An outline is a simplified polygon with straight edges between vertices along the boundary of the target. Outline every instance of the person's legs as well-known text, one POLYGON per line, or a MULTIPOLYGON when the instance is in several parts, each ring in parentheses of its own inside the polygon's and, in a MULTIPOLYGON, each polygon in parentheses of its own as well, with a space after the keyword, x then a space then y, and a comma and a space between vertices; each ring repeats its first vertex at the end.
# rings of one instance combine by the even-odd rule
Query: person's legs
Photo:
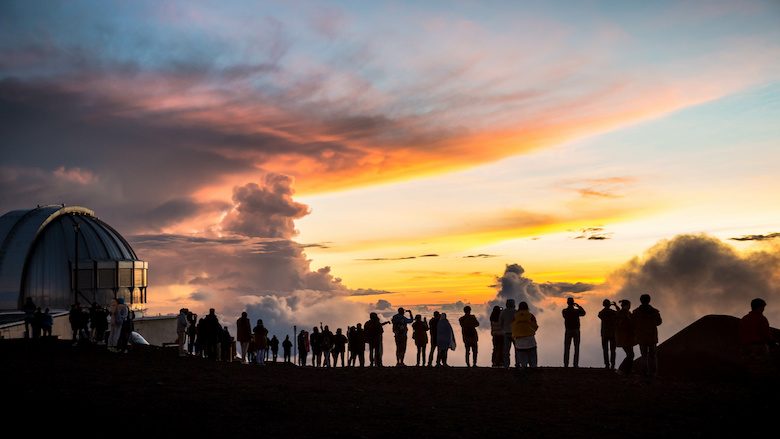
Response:
POLYGON ((564 367, 568 367, 569 363, 570 351, 570 345, 573 339, 572 333, 569 329, 565 330, 564 351, 564 367))
POLYGON ((579 329, 574 332, 573 336, 574 346, 574 352, 573 365, 575 368, 578 367, 579 356, 580 340, 580 331, 579 329))
MULTIPOLYGON (((511 334, 504 334, 503 342, 504 358, 504 362, 503 366, 507 369, 511 366, 510 357, 510 352, 513 347, 513 339, 511 334)), ((516 362, 517 364, 517 358, 515 358, 516 362)))

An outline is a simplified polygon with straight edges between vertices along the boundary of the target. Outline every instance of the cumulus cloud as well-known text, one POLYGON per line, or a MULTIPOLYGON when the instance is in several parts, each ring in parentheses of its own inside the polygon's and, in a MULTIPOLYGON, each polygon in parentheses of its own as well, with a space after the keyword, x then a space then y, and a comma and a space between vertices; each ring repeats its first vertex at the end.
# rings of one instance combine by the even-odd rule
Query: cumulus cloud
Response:
MULTIPOLYGON (((652 297, 652 304, 661 310, 666 321, 658 331, 667 337, 701 317, 710 314, 725 314, 740 317, 749 311, 749 302, 758 296, 770 303, 779 303, 780 295, 780 248, 776 244, 743 253, 714 237, 703 234, 689 234, 658 242, 641 256, 633 258, 609 276, 607 283, 615 292, 614 298, 626 298, 637 304, 639 295, 647 293, 652 297)), ((780 313, 769 306, 766 313, 780 318, 780 313)))

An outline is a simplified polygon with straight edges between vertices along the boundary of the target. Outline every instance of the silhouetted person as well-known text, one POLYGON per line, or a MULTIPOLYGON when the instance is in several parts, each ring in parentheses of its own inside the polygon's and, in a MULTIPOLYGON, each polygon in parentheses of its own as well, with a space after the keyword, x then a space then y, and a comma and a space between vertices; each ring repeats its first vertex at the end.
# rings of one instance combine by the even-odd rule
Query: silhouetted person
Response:
POLYGON ((198 322, 197 316, 198 315, 188 311, 188 318, 189 324, 187 336, 188 338, 188 352, 191 354, 195 353, 195 348, 197 336, 198 326, 197 322, 198 322))
POLYGON ((602 346, 605 368, 615 369, 616 355, 615 330, 615 321, 619 309, 616 303, 605 299, 603 302, 603 309, 597 314, 601 322, 601 330, 602 346), (612 309, 613 305, 615 309, 612 309))
POLYGON ((370 366, 382 367, 381 342, 383 331, 382 325, 376 313, 372 312, 369 319, 364 326, 365 341, 369 346, 369 354, 370 366))
POLYGON ((298 347, 298 366, 306 366, 308 353, 310 348, 309 336, 307 332, 302 329, 298 335, 297 343, 298 347))
POLYGON ((274 334, 269 342, 269 346, 272 354, 272 360, 275 364, 276 363, 278 354, 279 342, 278 338, 274 334))
POLYGON ((440 315, 439 311, 434 311, 433 316, 429 323, 430 333, 430 341, 431 347, 428 360, 428 367, 432 366, 434 354, 437 349, 438 335, 438 323, 440 319, 440 315))
POLYGON ((33 338, 33 334, 32 332, 34 324, 34 315, 36 310, 36 306, 31 297, 27 297, 21 311, 25 312, 24 313, 25 338, 33 338))
POLYGON ((287 334, 285 339, 282 343, 283 355, 283 359, 284 363, 290 363, 291 361, 291 355, 293 344, 291 340, 290 342, 289 335, 288 336, 287 334))
POLYGON ((404 361, 408 338, 408 324, 413 323, 413 321, 411 310, 408 311, 409 315, 408 318, 404 316, 404 308, 398 308, 398 313, 393 316, 391 320, 393 325, 393 329, 396 346, 396 356, 397 362, 396 366, 405 366, 404 361))
POLYGON ((312 359, 312 366, 317 367, 321 367, 322 363, 322 335, 317 327, 315 326, 309 338, 313 358, 312 359))
POLYGON ((647 293, 640 296, 640 305, 632 314, 632 318, 634 326, 636 341, 639 346, 642 358, 643 372, 644 376, 657 375, 658 371, 658 362, 656 352, 658 340, 658 333, 657 328, 662 322, 660 312, 649 304, 651 299, 647 293))
POLYGON ((50 312, 49 308, 46 308, 43 314, 42 322, 41 326, 42 332, 42 337, 51 337, 52 333, 53 321, 53 317, 50 312))
POLYGON ((538 324, 536 318, 529 310, 527 302, 520 302, 517 310, 511 324, 512 332, 516 353, 517 370, 529 367, 536 368, 538 364, 537 345, 535 335, 538 328, 538 324))
POLYGON ((768 320, 763 314, 767 303, 763 299, 757 298, 751 301, 751 311, 740 320, 739 329, 739 333, 743 351, 748 360, 748 366, 752 369, 766 368, 769 364, 769 347, 776 344, 772 337, 770 326, 768 320))
MULTIPOLYGON (((76 346, 80 340, 89 338, 87 334, 87 326, 89 320, 88 315, 82 308, 80 302, 75 302, 71 308, 69 316, 72 332, 73 346, 76 346)), ((35 310, 33 310, 33 321, 34 317, 35 310)), ((28 336, 33 337, 32 332, 28 336)), ((30 326, 34 326, 32 322, 30 326)))
POLYGON ((425 322, 419 314, 415 316, 415 320, 412 324, 412 336, 415 342, 415 345, 417 349, 417 359, 416 366, 420 366, 421 362, 423 366, 425 366, 426 360, 426 350, 428 342, 428 335, 429 327, 426 320, 425 322))
POLYGON ((446 313, 441 313, 437 326, 437 345, 438 351, 437 362, 436 366, 441 366, 448 367, 447 361, 448 353, 450 349, 454 350, 456 344, 453 329, 446 317, 446 313))
MULTIPOLYGON (((513 341, 511 329, 511 323, 515 313, 516 312, 514 299, 507 299, 505 310, 502 310, 499 316, 499 324, 501 327, 504 335, 503 346, 503 366, 508 369, 511 365, 510 358, 511 360, 511 352, 513 345, 513 341)), ((517 358, 515 358, 516 362, 517 365, 517 358)))
POLYGON ((636 343, 632 315, 630 309, 632 304, 627 300, 621 300, 620 303, 621 308, 616 315, 615 324, 615 343, 617 347, 621 347, 624 351, 625 357, 616 371, 621 374, 630 375, 632 371, 634 356, 633 348, 636 343))
POLYGON ((571 345, 573 342, 574 348, 573 367, 577 368, 579 359, 580 333, 580 318, 586 314, 584 309, 577 304, 571 296, 567 300, 567 308, 562 309, 562 315, 564 319, 565 326, 564 367, 568 367, 569 364, 570 350, 571 345))
POLYGON ((252 336, 252 329, 251 322, 246 312, 242 312, 241 317, 237 319, 236 326, 237 331, 236 334, 236 340, 238 341, 241 352, 241 361, 245 363, 247 360, 247 352, 252 336))
POLYGON ((265 353, 268 348, 268 329, 264 325, 262 319, 257 320, 257 324, 253 330, 256 352, 255 364, 265 366, 265 353))
POLYGON ((186 333, 188 325, 187 314, 187 308, 181 308, 179 314, 177 318, 177 331, 179 350, 179 356, 185 356, 186 354, 185 348, 186 340, 186 333))
POLYGON ((494 306, 489 319, 491 326, 491 334, 493 346, 492 363, 492 367, 502 367, 503 365, 504 354, 503 349, 504 334, 503 329, 499 321, 499 319, 502 309, 499 305, 494 306))
POLYGON ((37 340, 40 338, 43 318, 43 313, 40 307, 37 307, 34 313, 33 324, 33 338, 37 340))
POLYGON ((350 352, 349 365, 356 366, 358 361, 360 363, 360 367, 364 367, 365 363, 365 349, 366 339, 364 330, 359 322, 355 327, 350 328, 348 336, 348 342, 350 346, 350 352))
POLYGON ((210 359, 217 360, 217 345, 219 342, 219 335, 222 328, 213 308, 211 308, 208 315, 204 319, 204 324, 201 331, 202 331, 201 335, 204 340, 204 346, 206 357, 210 359))
POLYGON ((219 332, 218 355, 218 359, 221 361, 232 361, 232 346, 233 338, 229 332, 228 326, 224 326, 219 332))
POLYGON ((464 306, 464 315, 459 318, 459 322, 462 330, 462 335, 465 348, 466 367, 470 366, 469 356, 471 352, 473 359, 473 366, 477 367, 477 352, 478 336, 476 328, 480 325, 477 319, 471 312, 471 306, 464 306))
POLYGON ((323 362, 323 367, 331 367, 331 357, 332 351, 334 344, 334 335, 327 325, 325 325, 321 332, 321 346, 323 362))
POLYGON ((348 341, 347 337, 343 334, 341 328, 337 328, 336 332, 333 336, 333 347, 332 351, 333 359, 333 367, 337 367, 338 359, 341 358, 342 367, 345 367, 345 357, 346 345, 348 341))

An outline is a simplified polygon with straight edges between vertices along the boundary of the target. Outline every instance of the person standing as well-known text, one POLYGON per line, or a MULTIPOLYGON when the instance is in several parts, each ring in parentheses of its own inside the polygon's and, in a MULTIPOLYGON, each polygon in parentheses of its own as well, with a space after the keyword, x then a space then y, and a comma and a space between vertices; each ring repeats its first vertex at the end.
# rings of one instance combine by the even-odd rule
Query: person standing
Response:
POLYGON ((269 342, 269 347, 271 351, 272 356, 272 360, 275 364, 277 362, 279 343, 279 341, 276 335, 275 336, 274 334, 269 342))
POLYGON ((50 308, 46 308, 43 314, 42 325, 42 337, 51 337, 52 333, 53 321, 53 317, 50 312, 50 308))
POLYGON ((632 371, 634 358, 634 353, 633 348, 636 343, 635 340, 634 328, 631 311, 630 312, 631 304, 629 300, 621 300, 620 303, 621 308, 616 315, 615 324, 615 343, 617 347, 621 347, 625 353, 625 357, 615 372, 621 374, 630 375, 632 371))
POLYGON ((602 346, 605 368, 615 370, 616 354, 615 331, 615 320, 619 309, 616 303, 606 299, 603 302, 603 309, 597 314, 601 322, 601 330, 602 346), (611 308, 614 306, 614 310, 611 308))
POLYGON ((284 363, 290 363, 291 361, 291 353, 293 345, 289 338, 289 334, 288 336, 287 334, 285 339, 282 343, 283 355, 283 359, 284 363))
POLYGON ((350 329, 348 337, 350 347, 350 355, 349 364, 353 366, 357 366, 356 362, 360 362, 360 367, 365 367, 365 343, 366 345, 365 332, 361 323, 357 323, 356 326, 350 329))
POLYGON ((438 346, 437 366, 450 367, 447 363, 448 350, 455 350, 455 346, 456 346, 454 334, 452 327, 446 317, 446 313, 441 313, 440 318, 437 324, 437 348, 438 346))
POLYGON ((740 340, 742 345, 743 352, 748 360, 748 366, 752 369, 765 369, 769 364, 769 346, 777 344, 773 338, 768 320, 763 314, 767 303, 763 299, 757 298, 751 301, 751 311, 740 320, 739 329, 740 340))
POLYGON ((512 332, 516 353, 517 372, 526 367, 536 368, 538 364, 537 345, 535 338, 535 334, 538 328, 538 324, 534 315, 529 310, 529 305, 525 302, 520 302, 517 310, 511 324, 512 332))
MULTIPOLYGON (((511 365, 510 359, 513 342, 511 327, 511 323, 514 317, 515 312, 516 312, 514 299, 507 299, 505 310, 502 310, 499 316, 499 325, 502 329, 503 333, 503 367, 507 370, 511 365)), ((515 355, 516 364, 517 366, 517 358, 515 355)))
POLYGON ((580 317, 587 315, 585 310, 576 303, 572 297, 567 298, 567 308, 562 309, 562 315, 564 319, 565 326, 564 367, 569 367, 570 347, 573 342, 574 348, 573 366, 577 369, 579 358, 580 336, 580 317))
POLYGON ((341 358, 342 367, 345 367, 345 356, 346 346, 348 342, 346 335, 344 335, 341 328, 337 328, 336 332, 333 336, 333 348, 332 352, 333 358, 333 367, 337 367, 338 359, 341 358))
POLYGON ((413 337, 417 351, 417 357, 416 366, 425 365, 426 359, 426 350, 428 342, 428 335, 429 327, 427 321, 423 320, 419 314, 415 316, 415 320, 412 325, 413 337))
POLYGON ((117 300, 112 299, 111 307, 114 309, 110 324, 109 351, 115 353, 119 352, 119 344, 125 324, 129 314, 129 309, 124 303, 124 299, 122 298, 115 299, 117 300))
POLYGON ((408 324, 413 323, 412 313, 410 309, 408 312, 410 317, 404 317, 404 308, 398 308, 398 313, 392 317, 391 321, 392 323, 396 346, 396 351, 397 367, 404 366, 404 359, 407 346, 407 342, 408 324))
POLYGON ((464 315, 459 318, 459 322, 462 330, 462 336, 464 341, 466 366, 470 367, 469 355, 471 352, 473 359, 473 367, 477 367, 477 354, 478 334, 476 329, 479 325, 477 318, 471 312, 471 306, 464 306, 464 315))
POLYGON ((302 329, 298 335, 297 343, 298 347, 298 365, 302 367, 306 366, 308 353, 309 349, 309 340, 308 333, 302 329))
POLYGON ((492 365, 494 368, 503 366, 503 357, 504 359, 503 344, 504 336, 503 329, 499 323, 499 319, 502 309, 499 305, 495 305, 490 316, 491 334, 493 346, 492 365))
POLYGON ((236 340, 238 341, 241 352, 241 359, 242 363, 247 363, 247 352, 252 335, 252 329, 251 322, 246 312, 242 312, 241 316, 237 320, 236 325, 237 329, 236 334, 236 340))
POLYGON ((657 327, 661 325, 662 321, 659 311, 650 305, 651 297, 647 294, 640 295, 640 305, 632 314, 632 318, 634 325, 636 341, 639 346, 642 359, 643 372, 644 376, 657 375, 658 371, 658 361, 656 352, 658 340, 658 334, 657 327))
POLYGON ((381 342, 383 331, 382 325, 376 312, 372 312, 368 321, 364 325, 365 340, 369 347, 369 356, 370 366, 382 367, 381 342))
POLYGON ((177 330, 179 350, 179 356, 185 356, 186 354, 185 348, 186 338, 186 334, 187 328, 189 323, 187 317, 187 308, 181 308, 177 320, 177 330))
POLYGON ((25 337, 29 339, 33 338, 32 334, 32 330, 34 325, 34 315, 36 310, 36 306, 31 297, 27 297, 23 306, 22 310, 24 313, 25 337))
POLYGON ((254 335, 255 345, 256 349, 255 364, 265 366, 265 352, 268 348, 268 337, 267 339, 268 330, 264 326, 262 319, 259 319, 253 331, 254 335))
POLYGON ((434 353, 437 349, 438 327, 438 323, 440 319, 440 315, 439 311, 434 311, 432 319, 429 323, 430 333, 430 341, 431 347, 428 360, 428 367, 432 366, 433 362, 434 353))

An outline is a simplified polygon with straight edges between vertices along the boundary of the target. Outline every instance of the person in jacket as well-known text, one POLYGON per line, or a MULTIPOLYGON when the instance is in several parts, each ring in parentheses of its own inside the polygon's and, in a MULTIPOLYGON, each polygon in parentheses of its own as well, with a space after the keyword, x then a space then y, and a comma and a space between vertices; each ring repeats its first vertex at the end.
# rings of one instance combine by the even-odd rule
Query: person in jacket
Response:
POLYGON ((255 364, 265 366, 265 353, 268 348, 268 329, 264 327, 262 319, 257 320, 257 324, 253 330, 255 343, 256 353, 255 360, 255 364))
POLYGON ((659 311, 650 305, 651 297, 647 294, 640 295, 640 305, 632 314, 632 318, 634 326, 636 341, 639 346, 642 358, 643 374, 646 376, 657 375, 658 371, 658 361, 656 352, 658 340, 658 332, 657 327, 661 325, 662 321, 659 311))
POLYGON ((773 338, 768 320, 763 314, 767 303, 763 299, 757 298, 751 301, 751 311, 740 320, 739 329, 740 341, 742 345, 743 352, 747 359, 749 367, 754 369, 763 368, 767 366, 769 362, 769 345, 776 345, 776 341, 773 338))
POLYGON ((427 321, 422 319, 421 315, 415 315, 415 320, 412 324, 412 334, 417 350, 417 359, 416 366, 425 365, 426 359, 426 353, 428 341, 428 335, 429 327, 427 321))
POLYGON ((241 361, 246 364, 247 361, 247 352, 252 335, 252 329, 251 322, 246 312, 242 312, 241 316, 236 323, 236 339, 242 352, 241 353, 241 361))
POLYGON ((618 312, 615 319, 615 345, 623 349, 625 357, 615 372, 628 375, 631 374, 634 358, 634 353, 633 348, 636 344, 635 340, 634 329, 630 308, 631 304, 629 300, 621 300, 620 303, 621 308, 618 312))
POLYGON ((430 368, 433 364, 434 353, 437 349, 438 329, 438 323, 440 319, 440 315, 439 311, 434 311, 433 316, 429 323, 430 333, 430 341, 431 347, 428 359, 428 365, 430 368))
POLYGON ((491 334, 493 346, 492 365, 495 368, 503 366, 503 360, 504 356, 503 349, 503 344, 504 336, 503 329, 498 321, 502 310, 501 306, 495 305, 489 318, 491 327, 491 334))
POLYGON ((452 327, 446 317, 446 313, 441 313, 439 321, 437 325, 437 348, 438 346, 437 366, 450 367, 447 363, 447 358, 448 350, 450 349, 454 350, 456 344, 452 327))
POLYGON ((517 370, 528 367, 532 368, 536 368, 538 364, 537 345, 535 338, 535 334, 538 328, 538 324, 535 317, 529 310, 527 302, 519 302, 517 311, 511 323, 512 335, 516 353, 517 370))
POLYGON ((369 319, 364 325, 364 331, 365 341, 369 346, 369 361, 370 366, 382 367, 382 360, 381 343, 384 330, 380 321, 377 313, 372 312, 369 319))

